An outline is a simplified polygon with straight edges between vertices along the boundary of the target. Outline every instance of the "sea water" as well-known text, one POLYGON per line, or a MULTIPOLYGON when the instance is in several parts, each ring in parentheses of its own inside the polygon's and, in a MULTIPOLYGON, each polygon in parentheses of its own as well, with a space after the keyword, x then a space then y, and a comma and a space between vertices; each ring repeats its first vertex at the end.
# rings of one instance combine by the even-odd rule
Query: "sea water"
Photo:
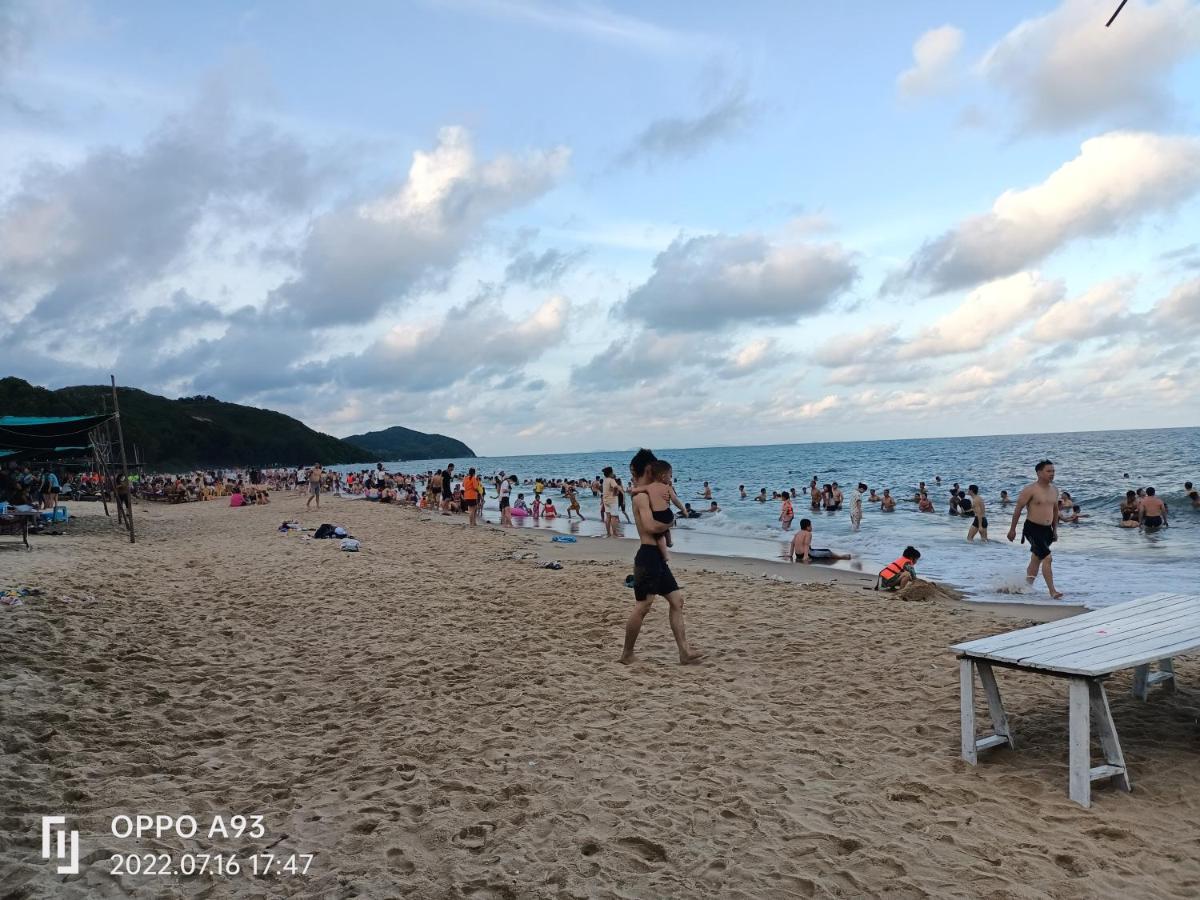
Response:
MULTIPOLYGON (((722 511, 679 523, 673 535, 678 551, 771 560, 781 558, 792 536, 781 529, 779 501, 757 503, 753 498, 764 486, 768 492, 799 489, 792 532, 804 516, 813 519, 813 545, 855 555, 854 561, 837 565, 874 573, 911 544, 922 552, 919 574, 955 586, 977 600, 1051 603, 1041 579, 1030 589, 1024 583, 1029 547, 1006 539, 1013 507, 1001 508, 999 497, 1003 488, 1014 501, 1021 488, 1034 478, 1033 464, 1046 457, 1056 463, 1056 487, 1068 491, 1087 517, 1077 525, 1061 524, 1053 555, 1054 577, 1066 603, 1098 607, 1161 591, 1196 591, 1200 567, 1200 510, 1193 510, 1182 489, 1185 481, 1200 482, 1200 428, 680 449, 653 448, 658 456, 672 462, 679 497, 701 512, 710 504, 700 496, 706 480, 722 511), (1119 504, 1126 490, 1152 485, 1169 506, 1169 528, 1147 533, 1120 528, 1119 504), (990 542, 965 542, 971 518, 947 515, 952 483, 977 484, 987 505, 990 542), (862 529, 854 533, 849 522, 849 496, 859 480, 880 493, 888 487, 897 501, 896 512, 884 513, 864 497, 862 529), (847 497, 842 511, 811 511, 805 490, 814 474, 821 485, 837 481, 847 497), (912 498, 919 481, 924 481, 937 512, 919 513, 912 498), (738 486, 744 484, 749 497, 741 501, 738 486)), ((594 478, 609 464, 626 483, 633 449, 607 452, 410 461, 385 464, 387 470, 419 474, 454 461, 458 476, 473 465, 485 478, 502 471, 522 479, 594 478)), ((560 513, 556 521, 513 520, 518 527, 570 532, 582 538, 603 535, 599 501, 586 488, 579 495, 586 521, 567 520, 567 503, 557 490, 547 489, 560 513)), ((489 496, 486 516, 495 521, 498 501, 489 496)), ((512 493, 523 492, 532 504, 532 485, 522 483, 512 493)), ((346 472, 362 466, 337 466, 346 472)), ((627 524, 625 536, 637 536, 627 524)))

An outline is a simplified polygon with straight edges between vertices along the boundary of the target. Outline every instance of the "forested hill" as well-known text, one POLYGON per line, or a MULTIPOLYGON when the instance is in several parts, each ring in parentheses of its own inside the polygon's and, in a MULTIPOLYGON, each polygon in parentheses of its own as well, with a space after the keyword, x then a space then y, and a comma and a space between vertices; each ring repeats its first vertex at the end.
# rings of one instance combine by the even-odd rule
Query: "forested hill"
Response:
POLYGON ((379 458, 386 461, 451 458, 473 458, 476 454, 465 444, 455 439, 438 434, 427 434, 400 426, 394 426, 384 430, 348 436, 344 440, 374 454, 379 458))
MULTIPOLYGON (((215 466, 328 464, 373 462, 381 457, 352 444, 315 430, 280 412, 224 402, 207 395, 173 400, 133 388, 118 388, 122 424, 127 449, 136 444, 150 470, 173 471, 215 466)), ((112 409, 111 387, 101 385, 68 387, 56 390, 34 386, 16 377, 0 378, 0 416, 61 416, 95 414, 112 409)))

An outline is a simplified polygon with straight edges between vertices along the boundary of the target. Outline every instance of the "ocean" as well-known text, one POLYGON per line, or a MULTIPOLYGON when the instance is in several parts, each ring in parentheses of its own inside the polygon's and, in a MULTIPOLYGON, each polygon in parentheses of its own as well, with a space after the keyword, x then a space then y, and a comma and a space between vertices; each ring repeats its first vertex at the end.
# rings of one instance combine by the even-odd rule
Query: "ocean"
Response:
MULTIPOLYGON (((980 601, 1052 603, 1040 579, 1032 589, 1023 584, 1029 546, 1005 539, 1013 507, 1000 508, 1000 490, 1007 490, 1012 498, 1034 477, 1033 464, 1046 457, 1056 463, 1056 487, 1068 491, 1088 517, 1077 525, 1061 525, 1053 556, 1056 587, 1065 593, 1062 604, 1102 607, 1158 591, 1195 591, 1200 570, 1200 510, 1193 510, 1184 493, 1184 481, 1200 482, 1200 428, 1187 428, 710 448, 653 448, 657 455, 672 462, 680 498, 702 511, 709 503, 699 499, 706 480, 722 511, 678 524, 674 536, 676 550, 774 561, 782 555, 791 537, 779 527, 779 502, 758 503, 751 498, 760 491, 804 490, 814 474, 820 484, 838 481, 847 496, 860 480, 880 492, 889 487, 898 501, 895 513, 885 514, 865 500, 861 531, 852 532, 847 508, 833 513, 810 511, 803 492, 796 503, 795 529, 803 516, 813 519, 813 545, 855 555, 853 561, 836 565, 874 573, 912 543, 922 553, 918 574, 955 586, 980 601), (1154 534, 1119 528, 1118 505, 1126 490, 1153 485, 1170 508, 1169 527, 1154 534), (979 485, 988 508, 990 543, 966 543, 970 518, 947 515, 949 491, 954 482, 979 485), (910 498, 923 479, 937 512, 919 513, 910 498), (744 483, 750 498, 740 501, 738 487, 744 483)), ((409 461, 384 464, 389 471, 419 473, 454 462, 460 474, 472 465, 486 478, 499 470, 522 478, 593 478, 608 464, 627 482, 629 451, 409 461)), ((586 522, 569 522, 554 490, 561 517, 550 523, 517 520, 518 527, 569 532, 583 537, 603 535, 598 500, 585 490, 580 496, 586 522)), ((493 521, 498 502, 490 497, 486 506, 493 521)), ((531 485, 517 488, 532 502, 531 485)), ((346 472, 362 466, 337 466, 346 472)))

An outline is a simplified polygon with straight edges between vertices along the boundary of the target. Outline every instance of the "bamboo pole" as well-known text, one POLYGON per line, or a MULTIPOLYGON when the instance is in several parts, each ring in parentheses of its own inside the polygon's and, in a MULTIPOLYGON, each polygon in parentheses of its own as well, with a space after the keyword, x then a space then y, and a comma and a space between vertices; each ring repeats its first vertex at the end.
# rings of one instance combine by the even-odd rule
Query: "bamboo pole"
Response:
MULTIPOLYGON (((126 522, 131 543, 135 543, 135 535, 132 517, 132 487, 129 482, 128 467, 119 408, 119 403, 115 380, 115 375, 110 375, 115 417, 121 454, 122 470, 126 488, 129 492, 128 496, 129 500, 126 510, 126 522)), ((120 508, 119 495, 117 501, 120 508)))

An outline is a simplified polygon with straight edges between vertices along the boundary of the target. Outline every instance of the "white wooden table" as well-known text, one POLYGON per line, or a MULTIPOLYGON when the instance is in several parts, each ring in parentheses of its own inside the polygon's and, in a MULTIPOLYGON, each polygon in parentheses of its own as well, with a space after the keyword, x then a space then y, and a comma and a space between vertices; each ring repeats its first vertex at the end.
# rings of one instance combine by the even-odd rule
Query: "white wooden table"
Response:
POLYGON ((1144 701, 1151 686, 1162 683, 1167 690, 1175 689, 1173 656, 1200 649, 1200 595, 1159 594, 1054 622, 952 646, 960 660, 960 698, 963 760, 975 766, 979 752, 1002 745, 1016 748, 992 667, 1011 668, 1065 678, 1069 683, 1069 791, 1071 799, 1086 807, 1090 806, 1092 781, 1109 778, 1126 791, 1132 789, 1103 683, 1114 671, 1135 668, 1134 694, 1144 701), (993 726, 991 734, 976 736, 974 693, 976 671, 984 689, 993 726), (1094 719, 1106 764, 1091 767, 1090 739, 1094 719))

